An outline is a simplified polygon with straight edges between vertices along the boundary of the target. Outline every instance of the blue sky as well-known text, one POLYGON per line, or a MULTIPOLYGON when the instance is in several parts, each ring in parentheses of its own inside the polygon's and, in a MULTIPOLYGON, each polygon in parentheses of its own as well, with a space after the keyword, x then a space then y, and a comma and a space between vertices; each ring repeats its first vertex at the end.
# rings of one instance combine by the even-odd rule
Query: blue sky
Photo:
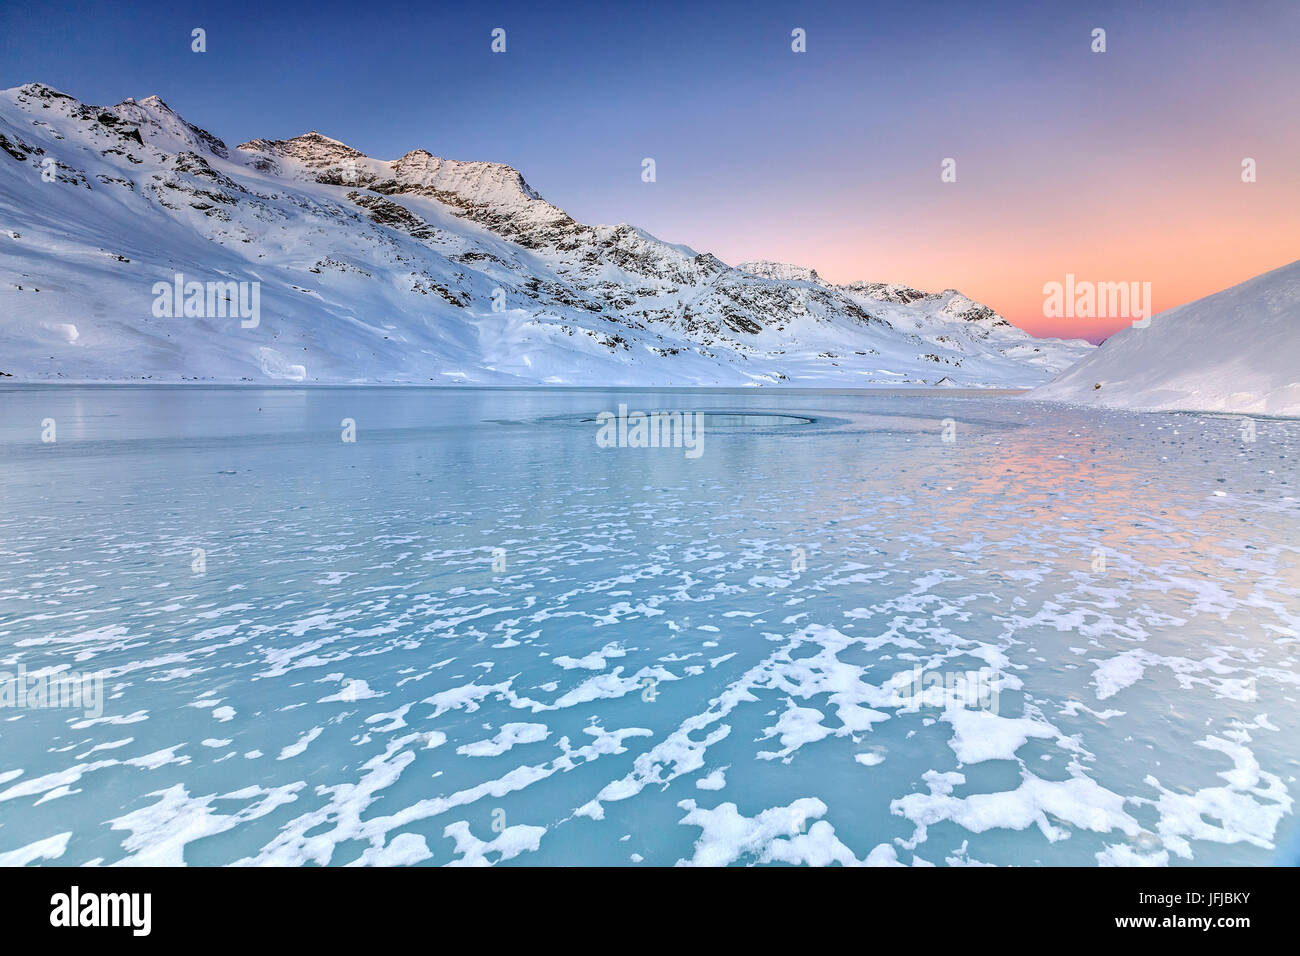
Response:
POLYGON ((1294 2, 950 3, 582 3, 368 4, 364 3, 100 4, 55 2, 6 6, 0 14, 0 86, 40 80, 96 105, 157 93, 188 119, 234 144, 259 136, 285 138, 314 128, 382 159, 419 147, 449 158, 510 162, 548 198, 584 222, 632 222, 664 238, 714 252, 729 262, 762 257, 814 266, 836 282, 863 278, 961 289, 1030 326, 1044 280, 1092 269, 1111 279, 1153 279, 1157 307, 1166 307, 1300 257, 1278 217, 1300 194, 1295 115, 1300 104, 1300 5, 1294 2), (1248 195, 1233 178, 1241 156, 1258 154, 1269 175, 1248 195), (956 156, 960 182, 941 187, 939 162, 956 156), (1178 251, 1153 254, 1176 217, 1178 251), (1090 30, 1107 28, 1107 54, 1090 52, 1090 30), (507 30, 507 53, 490 52, 492 28, 507 30), (793 27, 807 30, 807 54, 789 49, 793 27), (207 53, 190 52, 190 31, 207 30, 207 53), (644 156, 657 160, 657 183, 639 178, 644 156), (1205 208, 1204 216, 1183 222, 1188 208, 1205 208))

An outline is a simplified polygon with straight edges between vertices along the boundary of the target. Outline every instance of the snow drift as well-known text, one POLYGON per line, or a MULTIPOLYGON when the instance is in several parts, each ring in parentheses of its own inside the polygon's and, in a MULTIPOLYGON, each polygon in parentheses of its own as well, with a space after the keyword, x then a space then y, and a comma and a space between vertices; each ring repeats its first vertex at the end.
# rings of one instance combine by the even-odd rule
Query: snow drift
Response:
POLYGON ((1101 347, 1051 382, 1028 393, 1030 398, 1146 410, 1190 410, 1300 417, 1300 264, 1299 260, 1218 293, 1155 315, 1147 327, 1131 327, 1106 340, 1101 347))

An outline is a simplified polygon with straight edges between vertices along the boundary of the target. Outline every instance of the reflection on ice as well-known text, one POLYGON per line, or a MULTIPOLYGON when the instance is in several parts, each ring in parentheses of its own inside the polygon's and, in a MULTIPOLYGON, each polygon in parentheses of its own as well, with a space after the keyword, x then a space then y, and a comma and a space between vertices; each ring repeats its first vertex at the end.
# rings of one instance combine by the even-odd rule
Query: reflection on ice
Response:
POLYGON ((1300 734, 1300 509, 1294 481, 1300 422, 1259 419, 1248 443, 1237 418, 1070 411, 1003 396, 747 392, 309 389, 0 388, 0 673, 100 675, 102 711, 0 707, 0 863, 498 863, 1237 864, 1281 862, 1299 846, 1293 805, 1300 734), (596 446, 594 410, 618 405, 702 414, 707 438, 697 459, 596 446), (40 442, 39 422, 57 420, 58 442, 40 442), (356 442, 340 440, 341 420, 354 421, 356 442))

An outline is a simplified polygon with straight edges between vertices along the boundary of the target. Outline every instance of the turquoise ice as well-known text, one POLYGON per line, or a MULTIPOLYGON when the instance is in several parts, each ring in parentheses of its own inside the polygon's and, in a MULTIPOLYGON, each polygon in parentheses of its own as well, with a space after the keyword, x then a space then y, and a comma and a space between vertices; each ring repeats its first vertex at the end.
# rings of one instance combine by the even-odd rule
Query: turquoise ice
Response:
POLYGON ((1300 422, 1188 414, 1070 410, 1004 395, 771 391, 12 387, 0 389, 0 673, 100 674, 102 714, 64 707, 0 707, 0 863, 630 864, 1262 864, 1293 859, 1300 717, 1300 511, 1296 483, 1300 422), (679 448, 597 447, 595 418, 623 403, 633 410, 705 412, 703 454, 688 459, 679 448), (994 692, 995 707, 951 692, 955 675, 994 692))

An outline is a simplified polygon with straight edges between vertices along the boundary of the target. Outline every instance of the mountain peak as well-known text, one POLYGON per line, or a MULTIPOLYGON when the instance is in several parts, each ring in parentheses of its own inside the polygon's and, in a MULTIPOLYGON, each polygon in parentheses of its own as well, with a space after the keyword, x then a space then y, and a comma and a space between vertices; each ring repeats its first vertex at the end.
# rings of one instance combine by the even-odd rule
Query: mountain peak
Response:
POLYGON ((842 286, 846 290, 879 301, 908 305, 919 301, 933 299, 941 297, 902 284, 873 282, 858 280, 842 286))
POLYGON ((359 155, 363 154, 344 143, 340 141, 324 135, 315 129, 288 140, 290 142, 312 143, 335 147, 340 147, 351 151, 359 155))
POLYGON ((1010 323, 993 309, 969 298, 955 289, 946 289, 943 294, 948 300, 941 311, 943 315, 967 322, 976 322, 1000 326, 1010 327, 1010 323))
POLYGON ((757 260, 739 264, 736 268, 742 271, 761 278, 783 281, 805 281, 824 284, 822 279, 815 269, 788 263, 784 263, 765 260, 757 260))
POLYGON ((310 168, 320 168, 338 164, 344 161, 367 158, 365 154, 339 141, 313 130, 287 140, 271 140, 258 138, 239 145, 238 150, 268 153, 276 157, 292 159, 310 168))
POLYGON ((438 157, 422 149, 413 149, 391 164, 394 176, 401 184, 456 194, 476 204, 511 206, 542 198, 513 167, 501 163, 452 160, 438 157))
POLYGON ((135 124, 143 136, 159 149, 170 151, 179 146, 197 153, 206 153, 228 159, 228 150, 225 143, 218 137, 188 122, 157 95, 151 95, 137 101, 133 98, 128 98, 112 108, 112 112, 125 121, 135 124))
POLYGON ((58 98, 71 100, 75 98, 46 84, 38 82, 31 82, 19 87, 5 92, 17 93, 35 96, 42 98, 58 98))
POLYGON ((1033 339, 1019 330, 993 328, 978 305, 951 292, 904 305, 873 302, 868 292, 828 283, 811 267, 755 261, 733 271, 712 255, 660 240, 634 225, 585 226, 542 198, 510 164, 445 159, 416 148, 391 161, 372 158, 314 129, 285 140, 252 139, 231 158, 220 141, 182 119, 156 95, 107 107, 90 106, 38 84, 0 96, 0 176, 30 177, 42 154, 60 157, 59 181, 78 188, 2 190, 17 201, 16 228, 0 247, 0 274, 24 275, 23 283, 0 284, 0 335, 5 371, 29 378, 267 380, 517 383, 598 381, 615 384, 866 384, 947 379, 963 385, 1025 386, 1040 383, 1087 347, 1033 339), (163 322, 139 301, 147 278, 171 280, 183 263, 196 282, 257 282, 248 335, 232 336, 221 322, 163 322), (87 270, 106 253, 114 265, 87 270), (71 330, 56 343, 49 330, 71 330), (50 217, 49 202, 66 203, 50 217))
POLYGON ((32 82, 5 92, 19 110, 29 113, 48 110, 64 115, 73 122, 92 125, 102 135, 107 131, 112 135, 136 139, 163 152, 189 151, 227 158, 226 146, 219 138, 186 121, 155 94, 137 102, 134 98, 127 98, 115 106, 106 107, 87 104, 44 83, 32 82))

